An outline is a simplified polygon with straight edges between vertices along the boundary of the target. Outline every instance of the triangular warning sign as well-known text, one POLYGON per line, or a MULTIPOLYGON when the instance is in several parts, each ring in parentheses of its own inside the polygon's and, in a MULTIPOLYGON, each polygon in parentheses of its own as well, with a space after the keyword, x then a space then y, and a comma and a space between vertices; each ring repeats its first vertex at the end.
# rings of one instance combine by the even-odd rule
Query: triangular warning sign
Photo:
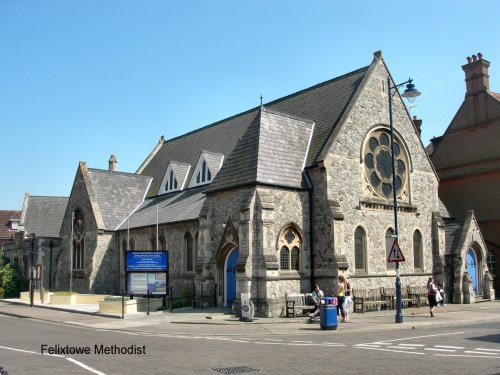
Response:
POLYGON ((405 261, 404 255, 402 254, 401 250, 397 241, 397 239, 395 239, 391 248, 390 252, 388 256, 387 262, 401 262, 405 261))

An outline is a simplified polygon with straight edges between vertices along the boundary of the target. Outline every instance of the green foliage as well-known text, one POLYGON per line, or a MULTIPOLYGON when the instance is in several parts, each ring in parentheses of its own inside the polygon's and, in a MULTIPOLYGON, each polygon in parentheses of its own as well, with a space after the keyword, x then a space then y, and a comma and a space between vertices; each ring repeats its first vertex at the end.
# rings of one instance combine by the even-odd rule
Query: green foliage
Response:
POLYGON ((4 291, 4 298, 12 298, 19 297, 20 293, 24 285, 23 280, 16 267, 9 263, 3 266, 0 270, 0 283, 4 291))
POLYGON ((20 293, 24 288, 26 284, 19 272, 18 273, 17 264, 12 264, 8 263, 3 250, 0 253, 0 298, 10 298, 19 297, 20 293))

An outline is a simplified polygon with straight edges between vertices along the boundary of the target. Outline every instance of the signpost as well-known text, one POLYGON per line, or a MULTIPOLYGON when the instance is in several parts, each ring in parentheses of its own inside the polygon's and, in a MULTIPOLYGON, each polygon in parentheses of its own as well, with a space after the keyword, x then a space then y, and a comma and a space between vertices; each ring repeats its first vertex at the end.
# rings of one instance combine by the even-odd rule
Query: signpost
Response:
POLYGON ((166 295, 168 282, 168 251, 127 251, 126 255, 127 287, 127 291, 129 295, 166 295))
POLYGON ((404 262, 405 260, 404 256, 402 253, 398 243, 397 239, 395 239, 391 248, 390 253, 389 251, 387 262, 404 262))

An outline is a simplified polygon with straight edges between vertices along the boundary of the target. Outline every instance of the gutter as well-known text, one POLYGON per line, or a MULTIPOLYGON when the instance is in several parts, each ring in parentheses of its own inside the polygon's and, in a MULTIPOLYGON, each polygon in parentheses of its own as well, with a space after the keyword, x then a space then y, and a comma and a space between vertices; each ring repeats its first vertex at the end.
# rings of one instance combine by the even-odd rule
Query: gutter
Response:
POLYGON ((311 262, 310 266, 311 268, 310 277, 311 289, 315 279, 314 266, 314 250, 313 231, 313 227, 312 220, 314 216, 313 213, 313 193, 314 189, 307 171, 302 172, 308 187, 309 205, 309 233, 310 255, 310 262, 311 262))

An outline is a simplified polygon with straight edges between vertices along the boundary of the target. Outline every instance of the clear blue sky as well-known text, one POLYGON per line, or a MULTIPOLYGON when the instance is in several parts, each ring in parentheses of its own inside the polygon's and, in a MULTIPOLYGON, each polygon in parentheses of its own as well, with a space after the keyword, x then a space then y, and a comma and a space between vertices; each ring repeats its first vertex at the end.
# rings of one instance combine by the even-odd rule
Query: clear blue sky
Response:
POLYGON ((162 136, 171 138, 257 106, 262 93, 264 103, 370 64, 374 51, 381 50, 395 81, 402 82, 411 77, 422 94, 410 112, 423 119, 423 143, 444 132, 463 100, 465 89, 462 67, 467 57, 480 51, 490 63, 490 91, 500 92, 500 0, 342 1, 269 1, 65 0, 0 0, 0 182, 0 209, 21 209, 24 195, 69 196, 79 161, 86 161, 89 167, 107 169, 110 154, 117 155, 119 171, 135 172, 162 136))

